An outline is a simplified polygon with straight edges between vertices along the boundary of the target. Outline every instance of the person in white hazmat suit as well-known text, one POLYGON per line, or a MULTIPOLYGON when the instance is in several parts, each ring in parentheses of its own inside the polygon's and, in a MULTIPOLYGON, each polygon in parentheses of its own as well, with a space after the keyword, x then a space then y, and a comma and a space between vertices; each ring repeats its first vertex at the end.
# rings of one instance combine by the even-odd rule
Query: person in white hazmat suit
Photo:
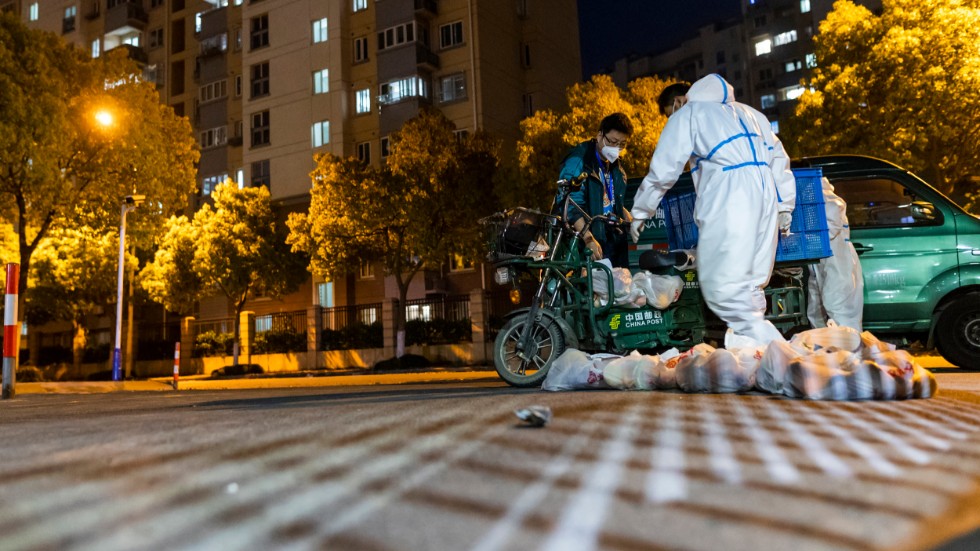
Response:
POLYGON ((736 333, 765 344, 784 338, 771 323, 764 319, 766 304, 763 288, 768 284, 775 261, 778 231, 788 231, 795 202, 796 189, 789 158, 765 116, 751 107, 735 101, 732 86, 718 74, 709 74, 691 85, 685 101, 676 102, 664 112, 670 115, 653 154, 648 173, 635 194, 631 235, 636 243, 645 220, 652 218, 665 194, 674 185, 688 162, 697 194, 693 216, 698 227, 697 270, 701 291, 708 306, 736 333))
POLYGON ((863 274, 859 258, 850 240, 850 233, 846 212, 846 202, 834 193, 834 188, 827 178, 822 178, 822 187, 827 217, 832 256, 822 259, 816 264, 809 267, 807 316, 813 328, 826 327, 829 318, 839 325, 849 327, 861 333, 863 317, 863 274))

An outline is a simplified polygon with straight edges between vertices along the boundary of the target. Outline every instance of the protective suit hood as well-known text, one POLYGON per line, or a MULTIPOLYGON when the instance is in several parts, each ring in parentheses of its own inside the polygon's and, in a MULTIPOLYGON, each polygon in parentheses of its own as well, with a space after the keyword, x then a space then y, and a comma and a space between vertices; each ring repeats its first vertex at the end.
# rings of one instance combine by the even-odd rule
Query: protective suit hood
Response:
POLYGON ((686 94, 688 101, 693 102, 732 103, 735 101, 734 88, 724 78, 716 74, 709 74, 695 82, 686 94))

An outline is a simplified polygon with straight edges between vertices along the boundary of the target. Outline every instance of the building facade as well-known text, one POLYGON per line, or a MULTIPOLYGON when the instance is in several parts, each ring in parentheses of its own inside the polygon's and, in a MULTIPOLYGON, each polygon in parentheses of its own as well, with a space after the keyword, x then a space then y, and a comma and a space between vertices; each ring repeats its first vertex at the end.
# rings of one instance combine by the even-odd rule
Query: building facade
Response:
MULTIPOLYGON (((556 108, 563 104, 567 87, 581 80, 577 12, 575 0, 195 0, 0 0, 0 8, 17 12, 28 26, 57 33, 96 57, 121 46, 144 68, 144 77, 156 83, 162 101, 189 118, 200 141, 199 192, 194 205, 201 205, 218 184, 230 178, 240 186, 266 186, 283 211, 306 210, 315 155, 323 153, 356 157, 375 166, 386 161, 390 135, 427 105, 440 109, 464 135, 481 128, 503 139, 505 153, 514 149, 521 119, 539 109, 556 108)), ((258 315, 303 309, 311 305, 340 306, 382 301, 398 295, 393 282, 386 280, 378 267, 368 265, 341 281, 308 280, 299 291, 279 301, 257 297, 245 307, 258 315)), ((409 298, 435 294, 465 293, 485 285, 484 267, 470 259, 452 258, 440 270, 420 274, 413 283, 409 298)), ((199 320, 230 316, 231 307, 224 298, 201 300, 199 320)))

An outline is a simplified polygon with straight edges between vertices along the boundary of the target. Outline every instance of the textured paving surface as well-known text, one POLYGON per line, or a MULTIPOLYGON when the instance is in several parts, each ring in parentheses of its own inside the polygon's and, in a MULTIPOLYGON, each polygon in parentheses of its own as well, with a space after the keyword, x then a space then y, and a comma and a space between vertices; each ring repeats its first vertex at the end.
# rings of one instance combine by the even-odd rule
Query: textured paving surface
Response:
POLYGON ((553 394, 517 391, 493 385, 446 385, 436 388, 416 387, 86 396, 27 396, 2 405, 0 417, 0 549, 554 549, 775 549, 814 550, 922 548, 941 533, 945 514, 973 498, 980 475, 980 406, 953 395, 922 401, 875 403, 812 403, 755 395, 733 396, 608 392, 553 394), (543 429, 520 427, 512 410, 535 402, 554 409, 554 421, 543 429))

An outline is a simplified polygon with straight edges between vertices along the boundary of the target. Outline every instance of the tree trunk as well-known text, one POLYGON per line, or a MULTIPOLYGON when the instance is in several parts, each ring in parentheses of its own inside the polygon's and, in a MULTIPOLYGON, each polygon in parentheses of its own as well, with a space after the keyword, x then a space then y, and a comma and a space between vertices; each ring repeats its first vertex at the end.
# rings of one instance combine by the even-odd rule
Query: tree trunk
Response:
POLYGON ((405 348, 406 306, 408 290, 410 280, 403 283, 400 277, 397 279, 399 294, 399 300, 398 307, 395 311, 396 350, 395 352, 396 358, 400 358, 405 355, 405 348))
POLYGON ((73 368, 75 373, 79 373, 84 354, 87 339, 85 327, 79 320, 72 320, 74 332, 72 344, 73 368))

